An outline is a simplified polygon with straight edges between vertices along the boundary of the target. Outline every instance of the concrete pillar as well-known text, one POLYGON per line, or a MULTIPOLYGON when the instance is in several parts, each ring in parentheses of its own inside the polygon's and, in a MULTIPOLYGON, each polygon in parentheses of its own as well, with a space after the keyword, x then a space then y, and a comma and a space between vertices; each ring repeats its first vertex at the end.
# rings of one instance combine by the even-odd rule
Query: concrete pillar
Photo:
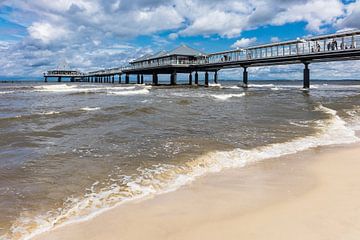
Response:
POLYGON ((214 76, 214 83, 217 84, 218 84, 218 71, 215 71, 214 76))
POLYGON ((305 68, 304 69, 304 77, 303 86, 305 89, 309 89, 310 87, 310 74, 309 63, 304 63, 305 68))
POLYGON ((209 74, 206 70, 205 75, 205 79, 204 83, 205 87, 208 87, 209 85, 209 74))
POLYGON ((137 74, 137 84, 141 84, 140 74, 137 74))
POLYGON ((192 85, 192 73, 190 73, 189 76, 189 85, 192 85))
POLYGON ((46 77, 44 77, 44 82, 48 82, 48 78, 46 77))
POLYGON ((142 73, 141 78, 141 84, 144 84, 144 75, 142 73))
POLYGON ((130 82, 130 78, 129 74, 126 74, 125 80, 125 84, 129 84, 130 82))
POLYGON ((175 70, 172 74, 171 72, 171 80, 170 84, 172 85, 176 85, 177 81, 177 74, 175 70))
POLYGON ((112 75, 112 82, 114 85, 115 81, 115 75, 112 75))
POLYGON ((119 76, 118 83, 121 84, 122 82, 122 75, 120 73, 119 75, 118 78, 119 76))
POLYGON ((245 89, 248 85, 248 74, 247 67, 243 67, 243 87, 245 87, 245 89))
POLYGON ((158 75, 155 73, 153 73, 152 79, 153 85, 158 85, 158 75))
POLYGON ((62 80, 62 78, 60 77, 58 77, 58 82, 61 82, 62 80))
POLYGON ((197 71, 196 70, 195 77, 195 85, 198 85, 199 83, 199 76, 197 71))

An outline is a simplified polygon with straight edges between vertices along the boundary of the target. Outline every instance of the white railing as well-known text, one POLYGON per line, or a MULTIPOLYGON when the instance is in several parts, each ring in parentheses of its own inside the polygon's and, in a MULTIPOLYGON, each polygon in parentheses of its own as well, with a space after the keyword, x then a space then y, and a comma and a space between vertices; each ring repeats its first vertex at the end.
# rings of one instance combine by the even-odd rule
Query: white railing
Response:
POLYGON ((125 70, 131 70, 151 68, 165 66, 171 66, 176 65, 183 66, 204 64, 225 63, 229 62, 246 61, 273 58, 278 58, 292 56, 296 56, 334 52, 349 51, 355 49, 360 49, 360 31, 351 31, 322 36, 299 39, 292 41, 274 43, 251 47, 243 49, 238 49, 227 51, 210 54, 194 60, 169 59, 163 58, 148 60, 123 67, 111 69, 106 69, 89 73, 86 75, 109 75, 120 74, 125 70))

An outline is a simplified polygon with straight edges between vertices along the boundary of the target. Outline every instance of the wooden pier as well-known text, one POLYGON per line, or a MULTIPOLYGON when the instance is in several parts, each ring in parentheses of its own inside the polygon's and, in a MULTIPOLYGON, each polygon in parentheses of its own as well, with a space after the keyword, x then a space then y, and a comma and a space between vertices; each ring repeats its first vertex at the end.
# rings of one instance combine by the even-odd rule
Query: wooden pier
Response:
POLYGON ((208 54, 202 52, 183 45, 169 52, 163 51, 157 53, 153 55, 145 55, 129 63, 129 66, 110 69, 105 69, 87 73, 82 73, 75 71, 58 70, 50 71, 44 74, 45 82, 51 77, 56 77, 60 82, 62 78, 67 77, 74 81, 80 81, 98 83, 121 83, 130 84, 130 75, 136 75, 136 84, 144 84, 144 75, 150 75, 152 78, 152 85, 159 85, 159 74, 168 74, 170 77, 170 85, 177 85, 177 74, 188 74, 188 83, 191 84, 199 85, 199 74, 204 73, 204 86, 209 86, 210 73, 214 82, 218 83, 218 71, 231 68, 243 68, 243 86, 247 88, 248 82, 248 68, 252 67, 294 64, 304 64, 303 81, 304 88, 310 88, 310 71, 309 64, 317 62, 345 61, 354 60, 360 60, 360 31, 350 31, 333 34, 262 45, 208 54))

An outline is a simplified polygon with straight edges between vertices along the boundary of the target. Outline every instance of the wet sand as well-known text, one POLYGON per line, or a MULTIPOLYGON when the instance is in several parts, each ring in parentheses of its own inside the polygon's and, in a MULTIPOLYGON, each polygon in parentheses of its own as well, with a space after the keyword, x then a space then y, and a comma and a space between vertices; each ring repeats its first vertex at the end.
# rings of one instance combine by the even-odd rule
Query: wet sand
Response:
POLYGON ((360 147, 352 145, 327 148, 319 148, 293 155, 257 163, 243 168, 226 170, 215 174, 210 174, 174 192, 161 195, 148 199, 124 204, 101 214, 90 220, 83 222, 71 224, 40 235, 34 239, 40 240, 81 239, 91 240, 100 239, 222 239, 345 239, 360 239, 360 147))

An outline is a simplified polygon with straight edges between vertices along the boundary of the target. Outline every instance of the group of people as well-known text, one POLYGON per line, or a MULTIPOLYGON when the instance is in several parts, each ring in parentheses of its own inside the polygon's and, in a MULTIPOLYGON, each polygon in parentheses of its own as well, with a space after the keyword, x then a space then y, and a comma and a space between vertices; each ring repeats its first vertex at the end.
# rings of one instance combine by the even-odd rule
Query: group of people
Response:
MULTIPOLYGON (((327 51, 332 51, 340 49, 342 50, 356 48, 355 44, 356 44, 355 42, 349 46, 344 43, 344 41, 341 42, 340 46, 338 46, 338 43, 336 39, 331 40, 333 41, 328 42, 327 47, 327 51)), ((317 42, 315 42, 313 46, 311 48, 311 52, 319 52, 321 51, 321 47, 319 43, 317 42)))
MULTIPOLYGON (((333 41, 328 43, 327 45, 327 49, 328 51, 333 50, 338 50, 338 44, 336 40, 334 38, 333 41)), ((341 47, 342 50, 344 46, 342 45, 344 45, 342 41, 340 48, 341 47)))

